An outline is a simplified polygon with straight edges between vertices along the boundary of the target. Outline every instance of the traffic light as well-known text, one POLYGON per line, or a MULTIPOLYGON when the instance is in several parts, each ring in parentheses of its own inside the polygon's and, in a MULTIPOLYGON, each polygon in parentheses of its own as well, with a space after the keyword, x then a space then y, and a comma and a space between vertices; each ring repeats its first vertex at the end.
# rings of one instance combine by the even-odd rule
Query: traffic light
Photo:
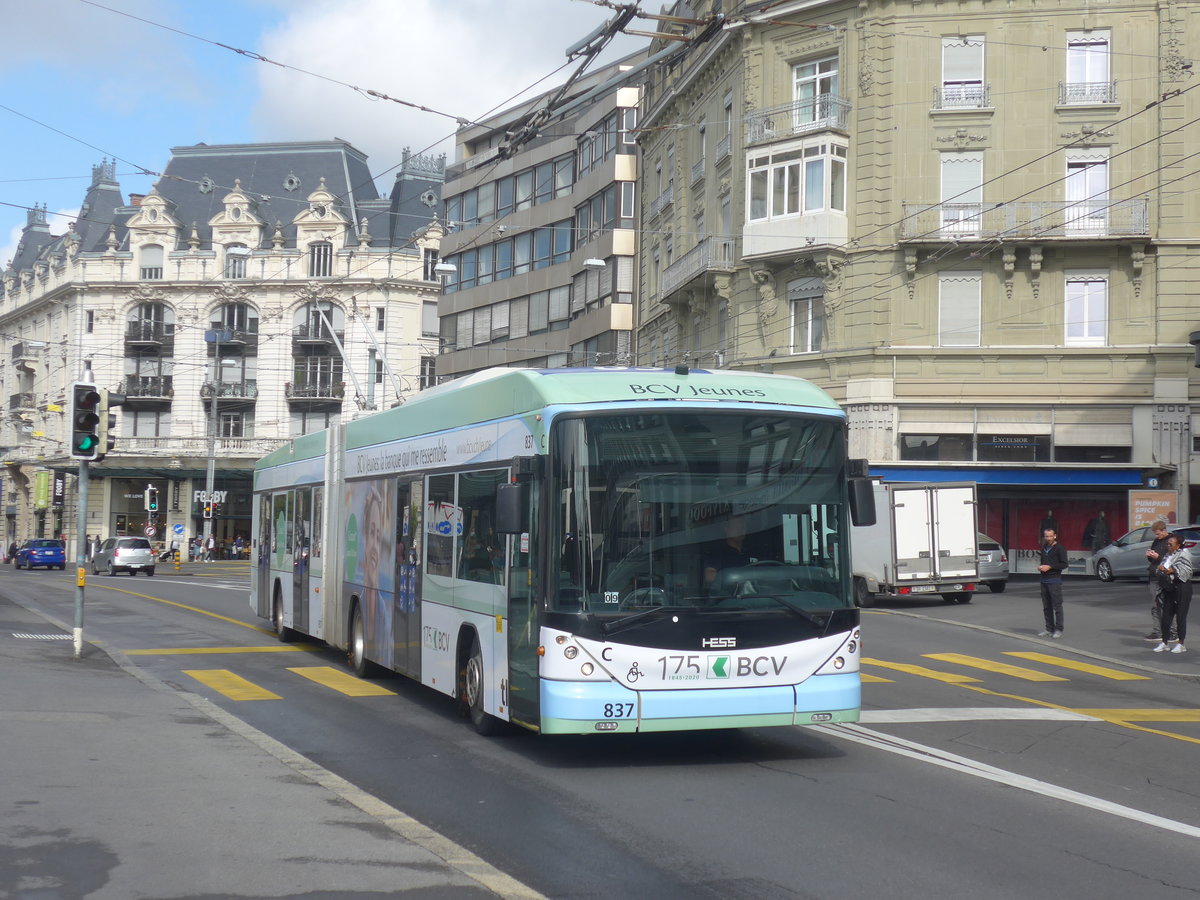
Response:
POLYGON ((97 460, 101 460, 116 447, 116 414, 110 410, 124 404, 126 396, 122 394, 111 392, 106 389, 99 389, 101 397, 99 407, 98 451, 97 460))
POLYGON ((214 504, 210 501, 205 501, 203 505, 203 518, 208 519, 213 518, 214 508, 214 504))
POLYGON ((95 384, 74 382, 71 387, 70 422, 69 426, 70 456, 83 460, 96 460, 100 454, 100 425, 101 417, 99 413, 101 395, 95 384))
POLYGON ((158 488, 152 485, 148 485, 145 490, 144 495, 144 503, 146 511, 156 514, 159 508, 158 493, 158 488))

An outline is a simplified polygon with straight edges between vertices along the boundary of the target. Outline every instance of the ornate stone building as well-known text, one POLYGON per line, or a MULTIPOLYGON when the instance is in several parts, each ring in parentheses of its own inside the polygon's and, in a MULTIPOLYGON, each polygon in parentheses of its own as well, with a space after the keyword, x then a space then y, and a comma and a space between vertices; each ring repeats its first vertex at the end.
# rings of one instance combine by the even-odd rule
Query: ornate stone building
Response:
POLYGON ((90 468, 88 534, 153 533, 155 540, 198 535, 209 454, 216 456, 217 538, 250 535, 250 474, 256 459, 293 437, 323 428, 330 421, 393 405, 431 379, 437 342, 435 266, 442 231, 435 218, 445 161, 405 154, 389 198, 380 196, 363 155, 348 143, 326 142, 178 147, 150 194, 123 199, 112 162, 96 166, 77 221, 53 235, 44 208, 31 210, 19 249, 0 279, 0 329, 10 350, 0 358, 0 381, 9 405, 0 423, 6 543, 35 536, 75 536, 75 462, 67 456, 65 421, 70 383, 89 370, 95 383, 127 398, 118 412, 116 449, 90 468), (142 506, 145 487, 158 487, 161 513, 152 521, 142 506))
POLYGON ((951 5, 801 0, 741 5, 694 0, 669 11, 702 23, 662 26, 695 37, 715 15, 723 25, 677 64, 650 72, 642 117, 643 172, 638 361, 758 368, 812 379, 830 391, 849 411, 852 454, 870 458, 873 472, 893 480, 954 479, 980 483, 980 525, 1014 551, 1035 547, 1042 519, 1058 521, 1073 559, 1083 567, 1087 524, 1104 512, 1114 537, 1131 526, 1130 490, 1178 490, 1177 518, 1189 521, 1199 499, 1191 486, 1200 395, 1188 336, 1200 320, 1194 289, 1200 217, 1193 146, 1200 131, 1200 95, 1187 52, 1200 43, 1200 9, 1196 4, 1134 0, 1107 4, 968 1, 951 5))

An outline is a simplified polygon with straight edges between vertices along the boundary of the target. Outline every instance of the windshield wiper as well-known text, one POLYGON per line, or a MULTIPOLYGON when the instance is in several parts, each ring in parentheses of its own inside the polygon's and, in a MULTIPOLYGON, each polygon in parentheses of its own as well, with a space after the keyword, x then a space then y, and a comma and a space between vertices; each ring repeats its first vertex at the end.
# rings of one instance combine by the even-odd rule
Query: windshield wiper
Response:
POLYGON ((829 619, 828 615, 817 614, 788 599, 784 595, 770 594, 757 594, 749 595, 756 599, 764 598, 773 600, 795 615, 815 625, 822 627, 828 624, 829 619))
POLYGON ((613 634, 652 619, 657 618, 666 613, 685 612, 694 612, 694 607, 676 606, 657 606, 613 620, 605 622, 602 626, 602 631, 606 634, 613 634))

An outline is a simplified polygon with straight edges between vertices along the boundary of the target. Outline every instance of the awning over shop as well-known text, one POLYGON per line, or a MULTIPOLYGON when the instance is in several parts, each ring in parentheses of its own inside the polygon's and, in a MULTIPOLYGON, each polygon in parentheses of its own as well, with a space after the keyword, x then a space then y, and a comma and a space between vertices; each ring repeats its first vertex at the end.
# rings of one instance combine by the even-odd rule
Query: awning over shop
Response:
POLYGON ((1143 471, 1137 468, 997 467, 981 467, 959 466, 918 467, 887 465, 870 465, 870 476, 881 478, 887 482, 949 482, 972 481, 982 484, 1015 485, 1112 486, 1138 487, 1144 484, 1143 471))

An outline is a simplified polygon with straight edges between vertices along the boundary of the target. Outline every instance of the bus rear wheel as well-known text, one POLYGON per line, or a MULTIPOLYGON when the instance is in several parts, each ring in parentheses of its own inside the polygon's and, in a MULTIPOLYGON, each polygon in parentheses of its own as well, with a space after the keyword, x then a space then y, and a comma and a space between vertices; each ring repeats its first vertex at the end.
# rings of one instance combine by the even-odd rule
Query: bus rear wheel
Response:
POLYGON ((464 706, 477 732, 484 736, 492 736, 498 734, 502 727, 502 722, 484 711, 485 673, 480 642, 477 635, 472 640, 470 655, 462 671, 460 695, 464 706))
POLYGON ((364 679, 374 677, 377 673, 377 667, 366 658, 366 646, 365 629, 360 605, 355 604, 352 614, 350 623, 348 656, 350 665, 356 676, 364 679))

